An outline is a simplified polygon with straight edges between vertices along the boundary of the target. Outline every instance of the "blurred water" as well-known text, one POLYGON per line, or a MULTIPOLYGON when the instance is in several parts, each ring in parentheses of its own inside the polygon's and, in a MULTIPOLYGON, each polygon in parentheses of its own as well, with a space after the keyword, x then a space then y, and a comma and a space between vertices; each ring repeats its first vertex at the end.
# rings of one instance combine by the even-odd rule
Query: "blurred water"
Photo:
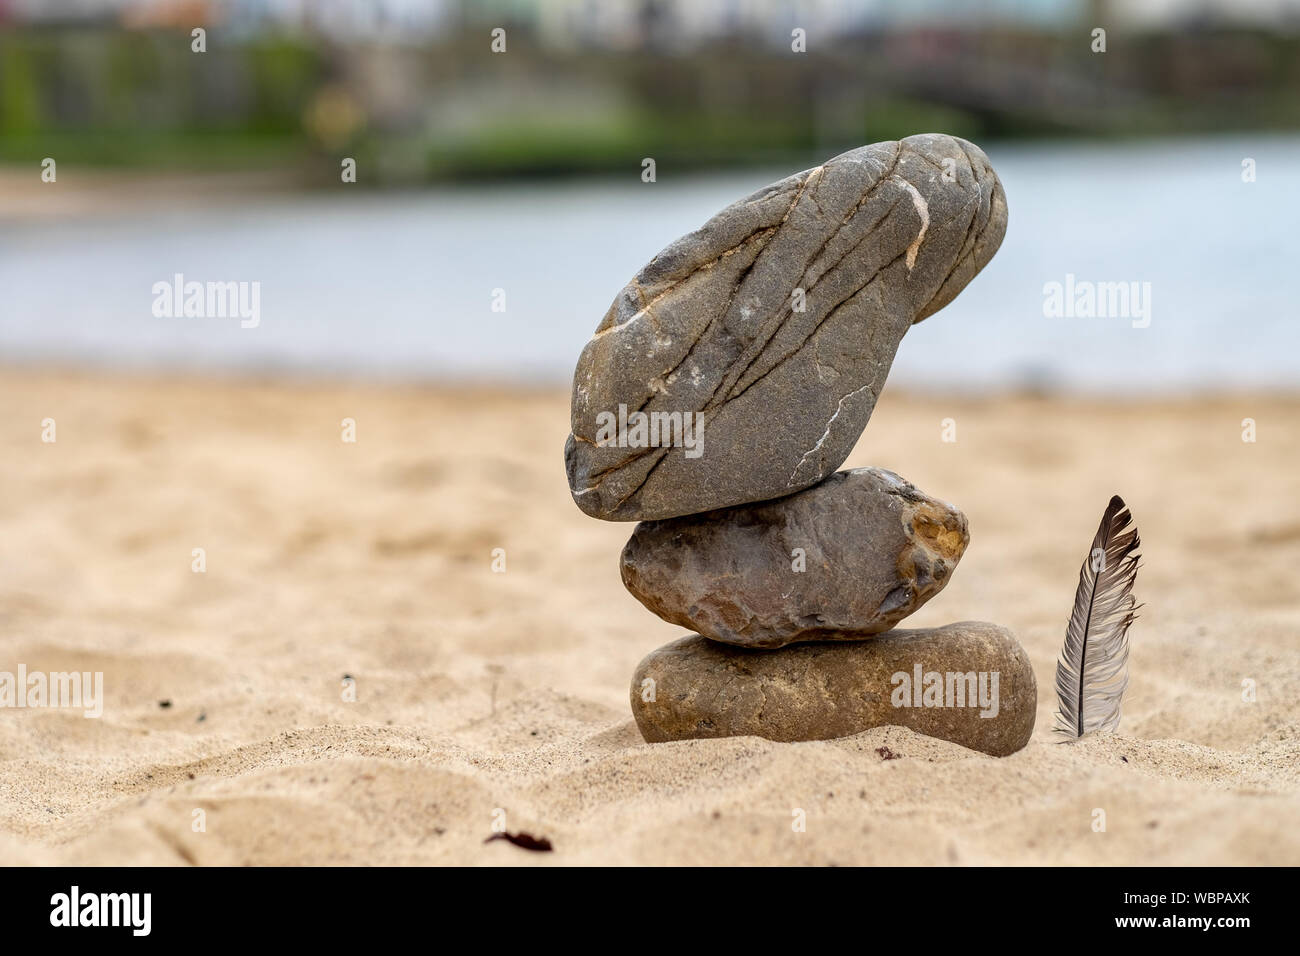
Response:
MULTIPOLYGON (((638 167, 623 180, 448 188, 403 195, 377 195, 342 184, 333 192, 175 215, 9 226, 0 240, 0 359, 119 366, 349 373, 384 378, 503 377, 562 381, 617 291, 654 253, 723 206, 791 170, 680 177, 662 167, 657 184, 641 184, 638 167), (236 318, 155 318, 151 287, 176 273, 189 279, 261 282, 261 326, 242 330, 236 318), (493 289, 505 289, 506 312, 491 311, 493 289)), ((1300 384, 1300 330, 1294 293, 1300 211, 1300 138, 1254 138, 1113 145, 991 146, 987 150, 1009 194, 1010 224, 1001 252, 951 306, 910 331, 889 380, 916 386, 984 387, 1012 385, 1138 391, 1210 386, 1292 386, 1300 384), (1071 273, 1079 280, 1150 282, 1152 322, 1142 329, 1126 318, 1045 318, 1043 286, 1071 273), (1257 162, 1257 182, 1243 183, 1240 165, 1246 156, 1257 162)))

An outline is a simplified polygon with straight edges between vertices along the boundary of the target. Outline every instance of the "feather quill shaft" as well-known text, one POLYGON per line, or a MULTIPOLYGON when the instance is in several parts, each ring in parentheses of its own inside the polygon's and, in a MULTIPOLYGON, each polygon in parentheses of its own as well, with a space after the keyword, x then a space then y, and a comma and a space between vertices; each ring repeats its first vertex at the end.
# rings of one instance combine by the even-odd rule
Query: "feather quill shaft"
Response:
POLYGON ((1128 631, 1138 606, 1132 593, 1139 561, 1140 539, 1125 502, 1118 496, 1111 497, 1080 573, 1080 578, 1061 656, 1056 668, 1056 687, 1059 705, 1056 732, 1075 739, 1095 730, 1113 730, 1119 725, 1122 696, 1127 686, 1128 631))

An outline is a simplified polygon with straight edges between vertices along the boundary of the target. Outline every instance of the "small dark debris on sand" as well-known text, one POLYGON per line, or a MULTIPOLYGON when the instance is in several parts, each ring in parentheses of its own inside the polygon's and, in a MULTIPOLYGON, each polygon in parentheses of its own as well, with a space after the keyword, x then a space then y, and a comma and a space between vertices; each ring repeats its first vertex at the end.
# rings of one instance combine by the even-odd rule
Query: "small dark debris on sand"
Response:
POLYGON ((499 832, 491 835, 483 843, 489 843, 495 840, 503 839, 518 847, 535 852, 550 852, 554 849, 548 838, 537 838, 525 832, 514 834, 507 832, 499 832))

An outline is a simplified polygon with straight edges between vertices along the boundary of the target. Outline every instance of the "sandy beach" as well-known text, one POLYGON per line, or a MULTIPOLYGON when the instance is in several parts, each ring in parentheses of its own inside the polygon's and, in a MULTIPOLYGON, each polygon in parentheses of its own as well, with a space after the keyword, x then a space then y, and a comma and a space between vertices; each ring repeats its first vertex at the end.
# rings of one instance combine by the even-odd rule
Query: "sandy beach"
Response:
POLYGON ((646 745, 627 705, 630 676, 644 654, 684 633, 647 613, 619 582, 618 555, 633 526, 589 519, 570 501, 561 454, 569 423, 567 391, 297 384, 118 377, 5 368, 0 375, 0 670, 103 672, 103 717, 66 709, 0 709, 0 862, 31 864, 1300 864, 1300 782, 1300 396, 1248 395, 1122 402, 1036 396, 932 397, 888 389, 846 466, 881 465, 965 511, 972 541, 949 586, 906 623, 919 628, 974 618, 1009 626, 1030 653, 1039 688, 1038 721, 1029 747, 1001 760, 891 727, 835 741, 777 744, 752 737, 646 745), (1052 733, 1054 669, 1082 560, 1110 494, 1128 501, 1144 542, 1128 689, 1120 731, 1060 745, 1052 733), (503 813, 507 828, 551 840, 553 853, 532 852, 489 838, 503 813), (356 420, 356 443, 340 440, 345 418, 356 420), (1258 441, 1242 442, 1244 418, 1254 419, 1258 441), (57 441, 42 442, 43 420, 54 419, 57 441), (806 833, 791 829, 793 811, 806 812, 806 833), (505 549, 505 573, 491 569, 496 548, 505 549), (950 417, 957 441, 940 440, 950 417))

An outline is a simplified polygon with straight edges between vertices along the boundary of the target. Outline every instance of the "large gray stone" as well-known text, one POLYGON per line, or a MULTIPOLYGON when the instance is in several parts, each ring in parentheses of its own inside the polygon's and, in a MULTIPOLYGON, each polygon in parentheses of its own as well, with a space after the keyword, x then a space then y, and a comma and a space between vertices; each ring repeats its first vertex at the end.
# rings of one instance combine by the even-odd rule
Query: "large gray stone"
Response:
POLYGON ((608 520, 660 519, 786 495, 816 483, 837 470, 866 426, 905 330, 949 303, 998 250, 1008 221, 1004 192, 983 151, 963 140, 940 134, 927 134, 856 149, 758 191, 721 211, 698 230, 676 241, 651 260, 619 294, 579 359, 573 383, 571 433, 564 451, 571 493, 584 512, 608 520), (678 431, 647 448, 636 428, 636 415, 701 415, 679 423, 703 421, 702 439, 691 454, 678 431), (631 425, 609 428, 622 411, 631 425))
POLYGON ((625 547, 621 559, 622 580, 632 594, 662 618, 713 639, 742 646, 775 648, 801 640, 861 640, 891 628, 944 588, 969 541, 966 518, 952 505, 929 497, 893 473, 874 467, 835 473, 823 483, 783 499, 640 524, 625 547))
POLYGON ((1000 757, 1023 748, 1032 734, 1036 713, 1036 681, 1028 657, 1009 630, 984 622, 964 622, 926 630, 893 630, 866 642, 796 644, 775 651, 739 648, 691 635, 652 652, 638 665, 631 688, 631 706, 642 736, 649 742, 751 735, 782 742, 826 739, 847 736, 882 725, 896 725, 1000 757))

